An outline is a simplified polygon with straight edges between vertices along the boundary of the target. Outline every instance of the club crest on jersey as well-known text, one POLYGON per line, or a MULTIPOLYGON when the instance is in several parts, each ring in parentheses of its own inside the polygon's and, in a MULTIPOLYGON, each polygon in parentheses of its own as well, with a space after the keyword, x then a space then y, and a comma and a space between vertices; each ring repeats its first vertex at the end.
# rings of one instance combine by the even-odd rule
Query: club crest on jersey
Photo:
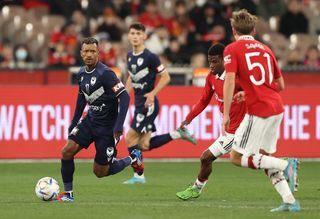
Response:
POLYGON ((137 66, 134 64, 132 64, 131 67, 132 72, 134 75, 137 71, 137 66))
POLYGON ((143 64, 144 60, 143 58, 138 58, 137 61, 138 66, 141 66, 143 64))
POLYGON ((91 80, 90 84, 91 82, 91 86, 93 86, 96 82, 96 77, 92 77, 91 80))

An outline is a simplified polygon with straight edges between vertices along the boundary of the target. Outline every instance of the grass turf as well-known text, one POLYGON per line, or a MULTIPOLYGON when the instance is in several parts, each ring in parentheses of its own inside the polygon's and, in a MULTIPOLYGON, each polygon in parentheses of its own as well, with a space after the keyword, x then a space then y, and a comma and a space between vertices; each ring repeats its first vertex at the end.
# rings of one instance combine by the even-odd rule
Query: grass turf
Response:
POLYGON ((256 171, 235 167, 227 162, 215 162, 213 172, 200 198, 186 201, 179 200, 174 194, 178 191, 184 190, 196 177, 199 166, 198 162, 175 163, 153 162, 147 162, 146 167, 147 184, 141 185, 123 185, 122 182, 132 176, 131 167, 119 174, 110 177, 98 179, 92 174, 92 163, 76 163, 76 171, 74 177, 74 190, 76 202, 72 203, 43 202, 35 196, 34 187, 38 179, 45 176, 51 176, 59 181, 61 190, 63 188, 60 173, 60 163, 0 163, 0 219, 12 219, 62 218, 74 218, 78 219, 85 218, 131 218, 164 218, 168 219, 177 218, 244 218, 248 219, 267 218, 319 218, 320 212, 320 162, 302 162, 299 174, 300 182, 299 190, 295 195, 300 201, 303 210, 299 213, 270 213, 269 210, 280 205, 281 200, 262 171, 256 171))

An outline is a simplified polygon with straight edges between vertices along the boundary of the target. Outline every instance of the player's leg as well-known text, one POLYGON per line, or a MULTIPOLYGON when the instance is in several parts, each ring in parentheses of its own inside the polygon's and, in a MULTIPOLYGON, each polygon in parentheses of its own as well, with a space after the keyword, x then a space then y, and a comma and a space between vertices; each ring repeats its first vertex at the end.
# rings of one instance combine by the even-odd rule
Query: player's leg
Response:
POLYGON ((228 132, 226 136, 221 136, 206 150, 202 153, 202 155, 200 159, 201 163, 200 172, 199 170, 198 176, 193 185, 189 187, 185 190, 180 192, 177 192, 176 195, 181 199, 186 200, 192 198, 198 198, 202 192, 202 191, 205 186, 212 171, 212 163, 219 157, 229 152, 232 146, 234 138, 234 134, 228 134, 228 132))
POLYGON ((74 156, 83 148, 88 148, 92 141, 93 136, 90 125, 90 121, 85 117, 71 132, 68 137, 67 144, 63 147, 62 151, 61 168, 61 173, 64 185, 64 193, 60 194, 57 199, 59 201, 74 201, 73 194, 73 175, 75 167, 74 164, 74 156))
POLYGON ((99 178, 115 174, 120 172, 126 167, 133 163, 137 163, 137 165, 141 165, 140 159, 141 161, 141 154, 140 150, 135 150, 128 156, 124 158, 120 159, 116 159, 117 150, 116 149, 115 141, 114 136, 111 135, 107 136, 99 136, 95 138, 96 155, 94 160, 93 169, 94 174, 99 178))
MULTIPOLYGON (((130 128, 127 133, 125 140, 128 147, 129 154, 131 154, 134 150, 138 150, 141 149, 138 144, 142 134, 136 130, 132 128, 130 128)), ((128 180, 127 180, 122 183, 127 184, 145 183, 145 180, 143 172, 144 172, 144 165, 141 158, 141 163, 142 164, 138 165, 134 163, 131 165, 134 171, 134 176, 128 180)), ((133 125, 135 124, 133 120, 133 125)))
POLYGON ((64 187, 64 192, 58 195, 57 199, 55 200, 60 201, 70 201, 70 202, 74 201, 73 194, 73 176, 75 168, 74 161, 74 157, 82 148, 74 141, 70 139, 69 138, 66 144, 63 148, 62 150, 61 167, 61 173, 63 181, 64 187))
MULTIPOLYGON (((260 146, 264 144, 263 139, 267 139, 266 140, 272 149, 276 149, 277 134, 271 136, 267 136, 271 138, 266 138, 265 133, 266 128, 268 123, 273 122, 273 117, 277 119, 276 127, 272 128, 276 133, 279 128, 280 123, 282 119, 282 114, 275 116, 266 118, 262 118, 246 114, 235 134, 235 141, 230 156, 232 163, 236 165, 253 169, 277 169, 283 171, 288 167, 288 162, 284 160, 270 156, 264 155, 259 153, 260 146)), ((274 150, 269 152, 274 153, 274 150)))

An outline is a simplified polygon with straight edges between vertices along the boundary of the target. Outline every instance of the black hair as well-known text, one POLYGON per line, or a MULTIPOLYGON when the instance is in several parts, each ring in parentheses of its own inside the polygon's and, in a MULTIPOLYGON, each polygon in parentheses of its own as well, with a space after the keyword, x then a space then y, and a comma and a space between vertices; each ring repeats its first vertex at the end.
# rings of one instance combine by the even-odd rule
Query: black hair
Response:
POLYGON ((130 25, 129 30, 132 29, 133 29, 145 32, 145 28, 146 29, 144 25, 140 23, 134 23, 130 25))
POLYGON ((219 43, 213 45, 209 48, 208 52, 208 56, 217 56, 217 55, 222 57, 223 55, 223 54, 225 47, 223 44, 219 43))
POLYGON ((81 43, 81 49, 83 45, 84 44, 96 44, 98 47, 98 40, 92 37, 86 37, 88 38, 84 38, 81 43))

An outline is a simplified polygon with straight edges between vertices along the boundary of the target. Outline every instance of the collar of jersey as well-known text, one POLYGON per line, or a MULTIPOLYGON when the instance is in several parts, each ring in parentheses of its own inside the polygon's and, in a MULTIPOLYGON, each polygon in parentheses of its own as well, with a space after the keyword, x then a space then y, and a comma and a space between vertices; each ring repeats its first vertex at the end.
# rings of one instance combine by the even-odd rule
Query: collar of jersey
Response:
POLYGON ((220 76, 216 75, 216 79, 224 80, 225 78, 225 76, 226 72, 224 71, 220 76))
POLYGON ((92 69, 94 70, 88 71, 86 69, 85 67, 85 72, 89 74, 91 74, 95 69, 96 68, 92 69))
POLYGON ((134 56, 138 56, 141 55, 144 51, 143 49, 141 52, 137 53, 132 52, 133 57, 134 56))
POLYGON ((254 37, 250 35, 243 35, 239 37, 239 40, 254 40, 254 37))

